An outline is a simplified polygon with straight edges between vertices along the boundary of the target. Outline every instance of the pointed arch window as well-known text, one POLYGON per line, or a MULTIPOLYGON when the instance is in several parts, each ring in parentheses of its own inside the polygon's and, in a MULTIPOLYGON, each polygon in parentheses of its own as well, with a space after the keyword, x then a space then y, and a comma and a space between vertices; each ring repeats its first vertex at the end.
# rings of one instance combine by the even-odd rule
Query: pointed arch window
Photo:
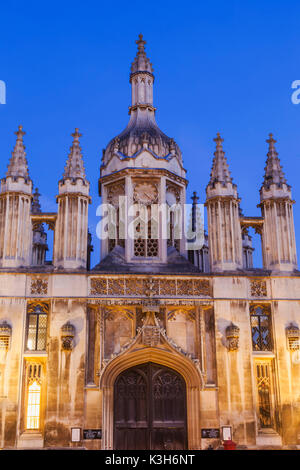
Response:
POLYGON ((42 383, 43 377, 43 364, 40 362, 32 362, 30 361, 26 363, 25 395, 24 430, 41 430, 41 417, 42 391, 43 387, 42 383))
POLYGON ((269 305, 257 305, 255 306, 251 306, 250 311, 250 317, 252 336, 252 343, 254 351, 272 351, 273 347, 272 333, 271 328, 271 313, 269 305))
POLYGON ((42 351, 46 350, 47 330, 47 323, 48 305, 44 304, 38 304, 33 306, 29 305, 28 309, 27 318, 27 323, 26 346, 26 350, 37 351, 42 351))

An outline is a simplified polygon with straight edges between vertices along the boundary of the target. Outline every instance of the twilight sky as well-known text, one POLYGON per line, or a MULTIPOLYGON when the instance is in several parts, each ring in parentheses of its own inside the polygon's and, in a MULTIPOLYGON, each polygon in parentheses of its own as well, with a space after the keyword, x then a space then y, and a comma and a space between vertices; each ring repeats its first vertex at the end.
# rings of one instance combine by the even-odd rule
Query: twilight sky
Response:
MULTIPOLYGON (((135 39, 142 32, 146 41, 146 51, 154 67, 154 104, 157 108, 157 121, 160 128, 180 145, 189 182, 188 197, 196 190, 202 203, 205 198, 205 188, 209 178, 215 144, 212 140, 217 132, 221 133, 231 172, 242 200, 241 204, 245 215, 261 215, 257 207, 266 158, 268 133, 273 131, 282 165, 295 200, 294 212, 297 244, 300 254, 300 147, 299 143, 300 106, 292 103, 292 81, 299 79, 300 2, 271 0, 217 1, 118 1, 53 1, 49 3, 16 1, 1 4, 0 51, 0 79, 5 81, 7 88, 7 105, 0 105, 0 177, 4 176, 9 158, 15 142, 14 132, 21 123, 26 133, 25 142, 31 178, 42 194, 41 202, 43 211, 57 211, 55 197, 72 140, 71 134, 77 126, 82 134, 81 143, 87 175, 91 185, 90 228, 95 246, 92 264, 97 264, 99 256, 99 243, 94 232, 98 219, 95 214, 99 199, 97 185, 102 150, 110 139, 126 127, 130 102, 129 69, 136 52, 135 39)), ((261 265, 258 253, 255 258, 256 266, 261 265)))

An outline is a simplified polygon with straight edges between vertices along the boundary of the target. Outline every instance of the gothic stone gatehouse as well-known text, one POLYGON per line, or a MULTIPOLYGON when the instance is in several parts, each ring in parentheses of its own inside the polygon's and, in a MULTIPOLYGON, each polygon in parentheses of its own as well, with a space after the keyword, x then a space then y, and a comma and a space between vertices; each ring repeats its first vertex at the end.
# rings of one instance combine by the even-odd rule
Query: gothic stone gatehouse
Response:
MULTIPOLYGON (((23 144, 24 132, 20 126, 6 175, 1 181, 0 206, 0 448, 84 447, 90 449, 203 449, 210 445, 219 446, 222 435, 206 438, 201 430, 230 427, 234 441, 249 448, 296 446, 300 444, 300 360, 299 356, 300 278, 297 269, 292 196, 280 164, 273 136, 269 137, 264 181, 260 191, 261 217, 245 217, 240 210, 237 189, 230 176, 221 137, 217 134, 211 176, 206 189, 207 235, 201 250, 186 252, 185 239, 176 238, 171 219, 169 236, 148 237, 122 238, 120 225, 115 227, 115 236, 103 241, 100 263, 90 269, 89 260, 91 245, 88 230, 89 184, 86 179, 79 141, 80 135, 76 128, 64 173, 58 185, 57 213, 42 213, 37 190, 33 191, 23 144), (252 269, 252 249, 249 227, 253 227, 262 236, 263 269, 252 269), (46 225, 54 234, 52 263, 44 261, 47 246, 46 225), (85 429, 102 429, 102 439, 83 439, 85 429)), ((129 203, 138 202, 148 209, 153 203, 185 204, 187 179, 179 146, 157 127, 153 102, 153 70, 144 48, 145 42, 139 37, 137 54, 131 66, 132 103, 129 109, 130 119, 126 129, 109 143, 104 152, 100 171, 99 190, 103 202, 111 204, 119 212, 119 196, 127 196, 129 203)))

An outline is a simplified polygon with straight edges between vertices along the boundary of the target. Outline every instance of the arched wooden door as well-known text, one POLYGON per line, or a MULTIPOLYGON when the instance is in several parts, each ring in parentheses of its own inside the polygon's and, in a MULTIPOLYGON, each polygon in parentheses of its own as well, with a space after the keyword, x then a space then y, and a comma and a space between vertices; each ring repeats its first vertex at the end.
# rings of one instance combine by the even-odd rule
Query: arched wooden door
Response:
POLYGON ((187 449, 186 399, 186 388, 184 380, 178 373, 169 368, 152 363, 147 363, 126 370, 117 377, 114 387, 114 449, 121 450, 143 450, 147 449, 154 450, 172 449, 176 450, 187 449))

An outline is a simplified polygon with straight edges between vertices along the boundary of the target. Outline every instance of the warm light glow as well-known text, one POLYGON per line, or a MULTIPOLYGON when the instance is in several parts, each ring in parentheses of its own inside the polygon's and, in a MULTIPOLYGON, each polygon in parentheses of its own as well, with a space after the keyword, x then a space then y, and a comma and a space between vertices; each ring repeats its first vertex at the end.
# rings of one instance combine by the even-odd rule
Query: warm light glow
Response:
POLYGON ((27 417, 27 429, 39 429, 40 413, 41 386, 35 381, 28 387, 28 394, 27 417))

